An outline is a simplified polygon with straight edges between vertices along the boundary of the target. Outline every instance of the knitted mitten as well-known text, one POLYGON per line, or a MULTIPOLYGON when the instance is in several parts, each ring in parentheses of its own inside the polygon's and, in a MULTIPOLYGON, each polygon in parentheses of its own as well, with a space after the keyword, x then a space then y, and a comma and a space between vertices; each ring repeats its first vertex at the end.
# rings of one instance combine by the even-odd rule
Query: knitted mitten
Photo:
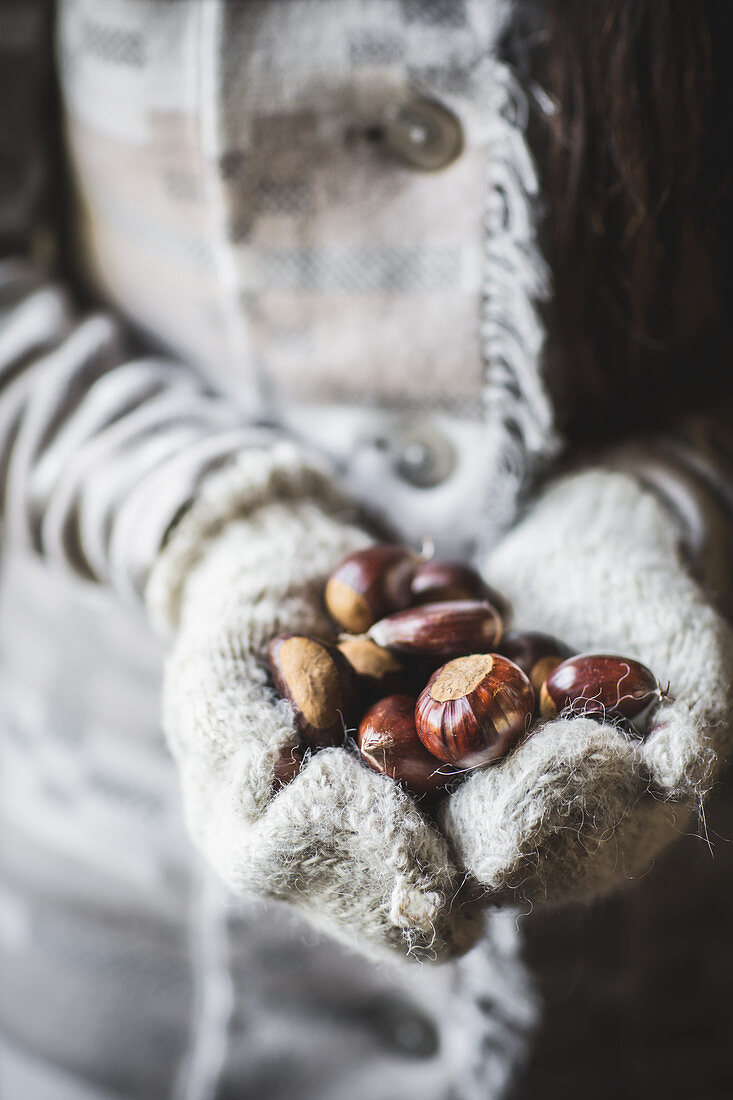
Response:
POLYGON ((730 628, 709 605, 701 587, 692 579, 684 561, 679 526, 671 511, 630 475, 594 469, 557 483, 484 563, 486 576, 512 599, 517 626, 556 634, 579 651, 611 652, 637 658, 649 666, 671 693, 657 708, 647 737, 638 740, 615 726, 582 717, 554 719, 541 726, 503 761, 470 777, 446 803, 441 822, 463 864, 498 901, 505 897, 535 900, 596 893, 647 870, 655 853, 683 827, 690 811, 699 810, 730 740, 728 724, 732 701, 733 645, 730 628))
POLYGON ((370 542, 365 534, 337 516, 343 506, 325 476, 304 464, 294 448, 280 447, 268 452, 246 452, 234 468, 212 478, 175 528, 154 569, 147 588, 147 605, 157 624, 175 635, 167 663, 164 693, 164 727, 180 772, 187 823, 197 845, 234 891, 250 891, 291 902, 315 923, 364 952, 390 948, 432 959, 466 951, 481 932, 481 918, 459 895, 460 879, 444 839, 396 784, 369 770, 346 748, 329 748, 307 758, 301 772, 284 787, 277 783, 276 770, 298 742, 291 709, 270 690, 262 658, 269 638, 284 630, 327 636, 333 631, 322 606, 324 579, 345 554, 370 542))

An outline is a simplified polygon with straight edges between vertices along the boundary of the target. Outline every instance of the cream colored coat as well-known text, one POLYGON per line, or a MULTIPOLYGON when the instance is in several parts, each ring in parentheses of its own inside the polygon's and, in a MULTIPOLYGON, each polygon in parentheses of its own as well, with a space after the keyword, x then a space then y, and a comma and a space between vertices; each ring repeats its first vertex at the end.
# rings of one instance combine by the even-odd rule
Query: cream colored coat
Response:
MULTIPOLYGON (((511 910, 491 920, 485 942, 461 964, 432 971, 380 970, 306 931, 281 909, 225 899, 212 873, 198 868, 184 834, 177 774, 158 729, 162 651, 143 615, 141 597, 157 562, 157 593, 186 580, 180 561, 203 561, 199 591, 237 534, 234 526, 210 559, 197 521, 223 477, 240 470, 235 511, 290 500, 284 533, 305 496, 319 517, 297 530, 318 573, 350 536, 328 536, 329 480, 407 537, 482 556, 514 517, 518 496, 562 449, 546 385, 538 307, 550 283, 534 239, 538 178, 524 135, 529 96, 495 51, 511 5, 480 0, 307 0, 261 3, 62 0, 58 5, 57 54, 85 274, 108 312, 89 317, 45 271, 46 241, 33 214, 40 171, 34 98, 42 80, 42 4, 0 9, 0 41, 10 53, 11 90, 3 104, 25 187, 13 189, 0 214, 8 254, 2 269, 2 456, 5 568, 2 601, 3 813, 4 1059, 17 1095, 86 1097, 255 1095, 290 1096, 501 1095, 537 1009, 519 960, 511 910), (191 560, 175 556, 193 529, 197 539, 191 560), (283 463, 275 444, 284 434, 297 440, 283 463), (313 453, 330 473, 307 480, 313 453)), ((695 608, 695 651, 706 655, 711 695, 688 722, 669 714, 676 736, 640 751, 616 735, 574 727, 533 742, 528 769, 573 797, 540 802, 525 770, 502 789, 498 770, 466 785, 442 821, 451 847, 420 823, 407 862, 363 919, 376 938, 399 929, 453 928, 443 906, 466 871, 507 901, 538 859, 537 807, 550 832, 610 809, 614 827, 655 778, 666 794, 696 794, 708 781, 709 727, 726 713, 719 640, 725 631, 681 566, 684 559, 722 600, 729 580, 725 459, 690 442, 626 458, 666 502, 661 506, 625 477, 581 483, 571 507, 544 508, 498 550, 491 566, 528 623, 560 630, 576 645, 628 645, 680 684, 688 719, 698 684, 675 644, 695 608), (414 875, 426 837, 446 879, 414 875), (585 613, 589 585, 607 594, 585 613), (477 831, 475 821, 493 813, 497 830, 477 831), (664 615, 650 615, 650 596, 662 593, 664 615), (599 540, 623 569, 607 571, 599 540), (588 769, 588 737, 603 766, 588 769), (587 515, 581 540, 572 517, 587 515)), ((210 687, 194 693, 178 662, 170 674, 169 735, 182 767, 187 816, 211 861, 233 879, 229 853, 201 807, 201 772, 177 736, 210 687)), ((617 876, 624 830, 597 860, 577 861, 583 886, 617 876)), ((344 938, 344 913, 306 888, 300 903, 344 938)), ((343 863, 350 918, 360 926, 358 877, 343 863)), ((250 527, 242 541, 264 572, 272 541, 260 551, 250 527)), ((659 842, 635 816, 642 857, 659 842)), ((281 878, 263 893, 294 897, 299 885, 281 878)), ((577 850, 599 839, 576 828, 577 850)), ((304 784, 332 767, 323 757, 304 784)), ((668 819, 655 801, 643 811, 668 819)), ((332 792, 345 770, 333 764, 332 792)), ((189 621, 202 622, 191 595, 189 621)), ((276 736, 291 733, 281 714, 276 736)), ((357 786, 377 779, 355 771, 357 786)))

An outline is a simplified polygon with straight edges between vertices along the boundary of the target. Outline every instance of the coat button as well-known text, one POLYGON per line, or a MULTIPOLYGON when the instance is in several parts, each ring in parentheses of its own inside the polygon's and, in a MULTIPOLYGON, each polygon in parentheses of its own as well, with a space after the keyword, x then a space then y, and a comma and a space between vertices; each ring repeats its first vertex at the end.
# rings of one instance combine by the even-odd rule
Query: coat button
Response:
POLYGON ((387 995, 375 999, 366 1009, 367 1016, 384 1046, 404 1055, 417 1059, 426 1059, 434 1057, 439 1051, 439 1037, 434 1023, 410 1004, 398 996, 391 997, 387 995))
POLYGON ((396 425, 389 439, 381 441, 383 448, 389 451, 393 469, 401 479, 418 488, 432 488, 446 481, 452 473, 456 464, 456 453, 452 443, 437 426, 425 419, 396 425))
POLYGON ((389 150, 410 166, 427 171, 435 171, 444 168, 456 160, 461 153, 464 145, 463 129, 459 120, 448 108, 428 98, 417 97, 391 106, 386 110, 384 120, 384 143, 389 150))

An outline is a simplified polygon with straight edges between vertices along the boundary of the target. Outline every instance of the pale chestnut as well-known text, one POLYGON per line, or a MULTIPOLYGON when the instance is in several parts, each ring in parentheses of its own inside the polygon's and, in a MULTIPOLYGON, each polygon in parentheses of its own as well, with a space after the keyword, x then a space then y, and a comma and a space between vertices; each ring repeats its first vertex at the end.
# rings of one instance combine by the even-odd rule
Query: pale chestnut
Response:
POLYGON ((292 705, 297 728, 305 744, 312 749, 343 744, 346 725, 356 696, 353 670, 337 648, 319 639, 297 634, 281 634, 272 639, 268 647, 268 664, 277 693, 292 705))
POLYGON ((406 691, 410 678, 403 661, 394 653, 378 645, 365 635, 344 635, 339 640, 337 647, 355 671, 361 690, 361 695, 369 702, 390 695, 406 691))

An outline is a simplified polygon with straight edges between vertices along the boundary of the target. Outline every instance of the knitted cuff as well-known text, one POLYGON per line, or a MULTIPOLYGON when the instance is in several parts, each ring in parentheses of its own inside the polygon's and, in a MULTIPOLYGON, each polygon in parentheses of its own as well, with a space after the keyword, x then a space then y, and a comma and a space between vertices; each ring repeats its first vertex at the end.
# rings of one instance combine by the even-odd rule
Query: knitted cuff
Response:
POLYGON ((681 551, 691 575, 698 581, 713 605, 729 619, 733 621, 733 595, 730 580, 733 571, 733 472, 721 456, 706 454, 702 447, 694 449, 685 441, 670 435, 652 437, 642 442, 626 443, 606 455, 604 465, 632 476, 664 504, 678 524, 681 551))
POLYGON ((334 485, 325 466, 290 442, 279 442, 265 449, 249 449, 236 455, 232 463, 210 475, 170 531, 149 575, 145 592, 145 603, 151 623, 162 635, 172 635, 178 627, 183 592, 187 578, 202 556, 206 547, 231 521, 248 517, 264 505, 275 502, 295 504, 309 500, 330 514, 342 513, 346 519, 349 515, 349 503, 334 485))

